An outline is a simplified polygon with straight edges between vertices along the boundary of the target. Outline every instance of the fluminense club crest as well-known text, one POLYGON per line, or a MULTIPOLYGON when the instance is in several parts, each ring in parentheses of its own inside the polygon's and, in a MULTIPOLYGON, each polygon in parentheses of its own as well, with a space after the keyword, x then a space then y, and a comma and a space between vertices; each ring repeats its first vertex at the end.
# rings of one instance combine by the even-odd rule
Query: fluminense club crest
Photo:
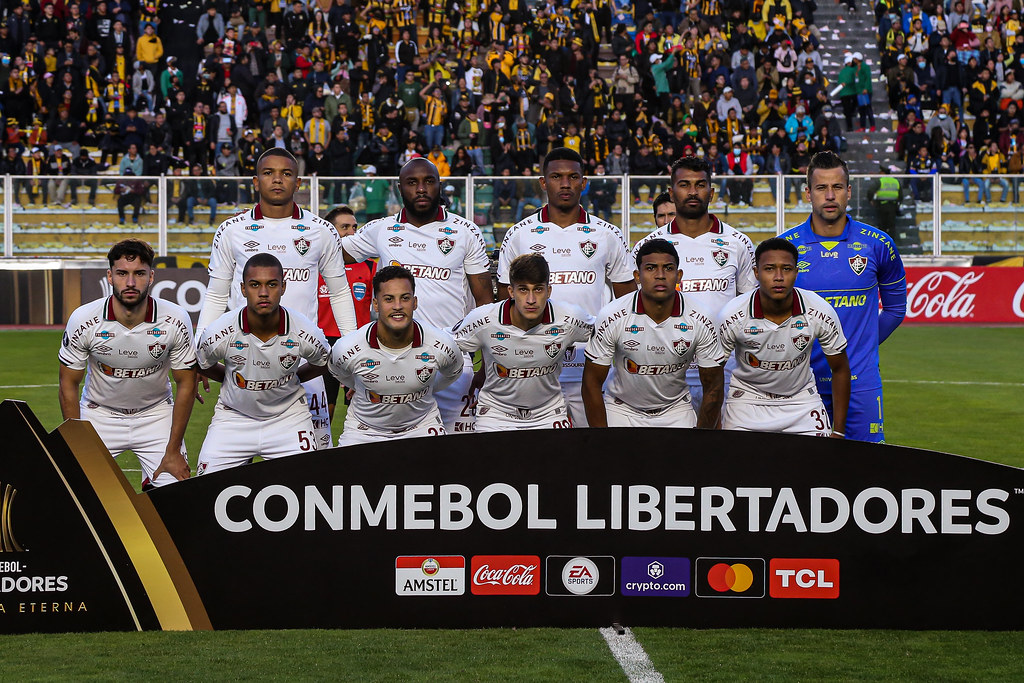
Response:
POLYGON ((311 244, 308 239, 304 237, 300 237, 292 241, 297 251, 301 256, 305 256, 310 248, 311 244))
POLYGON ((284 370, 289 370, 296 364, 298 360, 298 356, 294 354, 288 354, 280 356, 280 361, 281 365, 284 370))
POLYGON ((420 382, 425 384, 429 382, 434 370, 434 366, 422 366, 417 368, 415 372, 417 378, 420 382))
POLYGON ((156 342, 149 345, 148 348, 151 355, 154 359, 159 359, 167 347, 167 345, 163 343, 156 342))
POLYGON ((544 346, 547 355, 551 358, 555 358, 559 353, 561 351, 562 345, 560 342, 553 342, 544 346))
POLYGON ((682 356, 686 353, 690 346, 691 342, 685 339, 673 340, 672 344, 673 348, 678 355, 682 356))
POLYGON ((803 351, 809 343, 810 343, 811 339, 810 335, 804 334, 800 334, 793 337, 792 338, 794 345, 798 351, 803 351))
POLYGON ((728 261, 729 256, 727 252, 721 249, 717 249, 712 252, 712 256, 714 260, 720 267, 725 265, 728 261))
POLYGON ((445 238, 438 239, 437 242, 438 247, 442 254, 447 255, 454 249, 455 244, 454 240, 449 237, 443 237, 445 238))
POLYGON ((868 264, 868 258, 862 255, 858 254, 848 259, 851 268, 857 276, 861 275, 865 270, 868 264))
POLYGON ((581 251, 585 257, 590 258, 596 253, 598 247, 596 243, 590 240, 585 241, 580 243, 581 251))

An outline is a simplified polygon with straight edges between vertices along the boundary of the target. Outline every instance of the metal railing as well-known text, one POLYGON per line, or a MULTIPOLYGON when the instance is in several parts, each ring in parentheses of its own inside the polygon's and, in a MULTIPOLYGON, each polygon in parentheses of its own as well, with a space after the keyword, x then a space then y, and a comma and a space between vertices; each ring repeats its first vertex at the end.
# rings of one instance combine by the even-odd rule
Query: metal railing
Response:
MULTIPOLYGON (((129 176, 100 175, 96 176, 2 176, 3 258, 34 257, 84 258, 102 256, 111 242, 131 234, 152 241, 161 256, 178 254, 207 257, 216 223, 253 202, 252 181, 247 177, 129 176), (131 220, 135 199, 118 201, 112 190, 118 183, 145 181, 137 223, 131 220), (209 202, 188 201, 184 183, 211 180, 217 194, 214 212, 209 202), (71 209, 55 204, 54 199, 68 205, 73 188, 78 200, 71 209), (51 204, 31 203, 29 197, 42 200, 45 186, 51 204), (117 214, 119 202, 126 216, 123 226, 117 214), (96 207, 86 205, 90 192, 95 196, 96 207)), ((927 255, 1024 253, 1024 214, 1018 200, 1024 175, 953 176, 939 175, 898 175, 902 198, 895 207, 870 201, 879 176, 852 176, 850 213, 891 233, 902 252, 927 255)), ((799 176, 726 176, 714 178, 715 197, 710 211, 758 241, 807 220, 810 206, 803 202, 804 180, 799 176)), ((473 176, 442 178, 443 193, 455 211, 479 223, 491 247, 499 244, 506 228, 544 203, 544 195, 535 176, 473 176)), ((632 243, 655 227, 651 201, 669 186, 669 176, 591 176, 582 202, 589 211, 621 227, 632 243)), ((401 207, 394 177, 303 177, 296 199, 300 204, 321 215, 338 203, 349 203, 356 209, 359 221, 397 211, 401 207)))

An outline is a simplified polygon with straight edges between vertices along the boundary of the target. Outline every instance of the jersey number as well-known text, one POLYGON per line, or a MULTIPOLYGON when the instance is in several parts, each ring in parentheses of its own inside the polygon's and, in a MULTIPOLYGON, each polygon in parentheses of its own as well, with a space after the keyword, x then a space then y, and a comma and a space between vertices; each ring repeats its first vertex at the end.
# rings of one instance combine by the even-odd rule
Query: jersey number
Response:
POLYGON ((310 399, 309 412, 319 412, 321 405, 326 407, 328 403, 325 391, 318 394, 311 394, 310 399))
POLYGON ((315 432, 309 431, 298 431, 299 450, 304 452, 312 450, 316 450, 315 443, 315 432))
POLYGON ((446 434, 441 428, 433 427, 429 427, 428 430, 428 436, 438 436, 446 434))
POLYGON ((552 427, 556 429, 568 429, 573 427, 570 417, 562 420, 558 420, 553 423, 552 427))
POLYGON ((815 421, 815 430, 822 430, 826 429, 827 424, 824 419, 823 411, 815 410, 810 411, 810 415, 815 421))
POLYGON ((472 400, 471 395, 467 394, 461 397, 461 399, 464 405, 461 411, 461 417, 472 417, 476 415, 475 406, 472 405, 472 400))

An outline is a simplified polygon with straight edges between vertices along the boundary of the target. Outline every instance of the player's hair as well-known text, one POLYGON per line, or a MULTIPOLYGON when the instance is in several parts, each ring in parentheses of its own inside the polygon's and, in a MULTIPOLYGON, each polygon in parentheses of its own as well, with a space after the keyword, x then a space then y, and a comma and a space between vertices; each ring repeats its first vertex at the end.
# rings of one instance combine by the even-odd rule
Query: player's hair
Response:
POLYGON ((542 169, 542 173, 546 175, 548 166, 551 162, 563 160, 574 162, 579 164, 582 171, 585 167, 584 161, 581 155, 573 149, 566 147, 558 147, 553 149, 545 156, 542 169))
POLYGON ((340 205, 329 211, 324 217, 325 220, 333 225, 336 218, 340 215, 348 215, 355 216, 353 209, 346 205, 340 205))
POLYGON ((637 253, 636 260, 636 265, 638 270, 640 269, 643 257, 649 254, 656 253, 668 254, 672 256, 677 268, 679 264, 679 257, 678 252, 672 243, 664 239, 654 239, 646 242, 641 246, 637 253))
POLYGON ((378 269, 372 280, 373 293, 379 293, 382 284, 392 280, 400 279, 404 279, 410 282, 413 293, 415 293, 415 278, 410 270, 402 266, 394 265, 391 265, 378 269))
POLYGON ((248 259, 243 268, 242 277, 243 283, 247 278, 247 274, 251 268, 260 267, 266 267, 277 268, 280 272, 280 280, 284 280, 284 269, 282 264, 278 258, 272 254, 260 252, 254 255, 248 259))
POLYGON ((521 284, 548 284, 550 279, 550 271, 548 263, 544 257, 537 253, 521 254, 513 260, 509 268, 509 281, 510 285, 521 284))
POLYGON ((653 205, 653 214, 657 217, 658 210, 661 205, 667 203, 674 204, 668 192, 663 192, 654 199, 653 205))
POLYGON ((280 156, 290 160, 298 169, 298 164, 294 155, 286 149, 277 147, 271 147, 262 153, 257 160, 256 167, 258 168, 264 159, 273 156, 280 156))
POLYGON ((692 155, 687 155, 681 157, 674 162, 671 167, 670 177, 674 180, 675 175, 677 170, 682 169, 705 173, 708 181, 710 183, 713 175, 713 171, 710 164, 706 159, 692 155))
POLYGON ((797 247, 791 242, 785 239, 777 237, 772 237, 761 242, 755 249, 755 257, 754 262, 755 266, 759 265, 759 260, 761 255, 766 252, 775 250, 784 251, 792 255, 795 263, 799 261, 799 253, 797 247))
POLYGON ((850 175, 848 164, 834 152, 830 150, 815 153, 808 164, 806 179, 808 188, 811 186, 811 179, 814 171, 820 169, 825 170, 829 170, 837 168, 842 168, 844 173, 846 184, 849 185, 850 181, 850 175))
POLYGON ((107 255, 109 267, 113 268, 115 262, 120 259, 124 258, 129 261, 133 261, 137 259, 142 263, 152 268, 155 255, 153 248, 143 240, 136 238, 128 238, 113 245, 107 255))

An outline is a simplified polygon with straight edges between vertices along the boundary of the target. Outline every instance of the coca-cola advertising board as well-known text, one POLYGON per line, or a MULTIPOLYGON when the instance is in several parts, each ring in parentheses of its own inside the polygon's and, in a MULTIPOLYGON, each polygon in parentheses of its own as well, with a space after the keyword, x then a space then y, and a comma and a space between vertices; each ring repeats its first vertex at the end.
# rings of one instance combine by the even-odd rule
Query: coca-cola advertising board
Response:
POLYGON ((906 323, 997 324, 1024 324, 1024 268, 1007 267, 906 267, 908 294, 906 323))

